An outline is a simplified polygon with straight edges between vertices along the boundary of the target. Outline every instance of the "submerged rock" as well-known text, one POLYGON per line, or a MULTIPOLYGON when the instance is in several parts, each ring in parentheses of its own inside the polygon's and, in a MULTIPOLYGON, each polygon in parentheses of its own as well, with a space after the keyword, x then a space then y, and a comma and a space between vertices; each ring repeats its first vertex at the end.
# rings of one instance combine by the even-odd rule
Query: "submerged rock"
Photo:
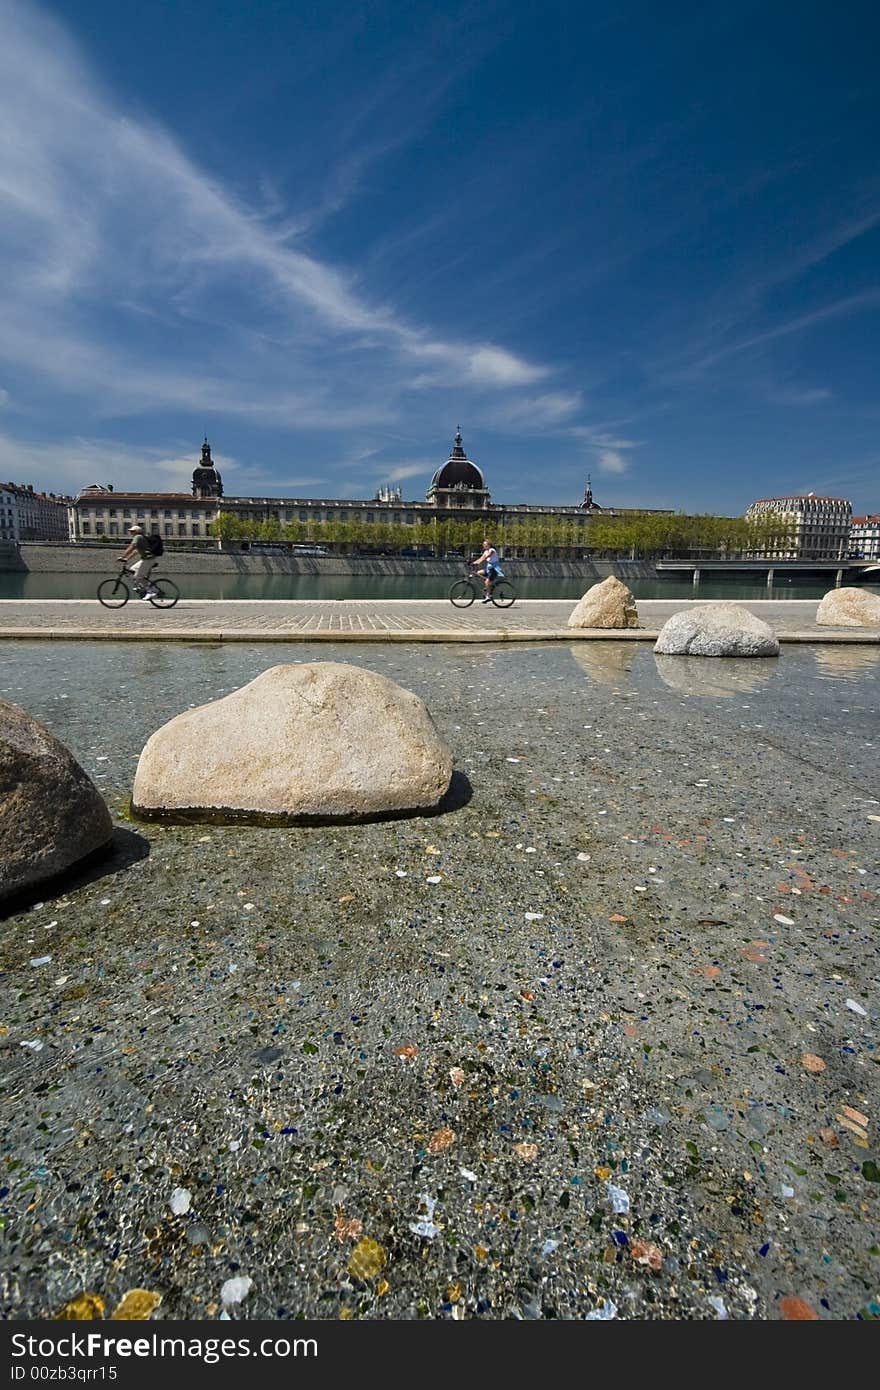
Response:
POLYGON ((133 809, 140 813, 277 820, 348 818, 434 808, 449 788, 453 759, 422 700, 384 676, 347 664, 322 662, 272 667, 245 686, 222 699, 182 713, 153 734, 142 751, 134 781, 133 809))
POLYGON ((817 625, 880 628, 880 596, 858 588, 850 587, 842 587, 830 591, 824 595, 818 606, 816 620, 817 625))
POLYGON ((581 598, 568 619, 568 626, 574 628, 588 628, 611 629, 636 628, 640 626, 634 596, 626 585, 613 575, 589 588, 581 598))
POLYGON ((654 648, 654 652, 670 655, 685 654, 704 657, 734 656, 747 657, 775 656, 779 654, 779 642, 772 629, 743 606, 729 601, 698 605, 673 615, 662 628, 654 648))
POLYGON ((114 831, 107 806, 92 781, 64 745, 41 724, 17 706, 0 700, 0 899, 37 886, 63 872, 110 842, 114 831))

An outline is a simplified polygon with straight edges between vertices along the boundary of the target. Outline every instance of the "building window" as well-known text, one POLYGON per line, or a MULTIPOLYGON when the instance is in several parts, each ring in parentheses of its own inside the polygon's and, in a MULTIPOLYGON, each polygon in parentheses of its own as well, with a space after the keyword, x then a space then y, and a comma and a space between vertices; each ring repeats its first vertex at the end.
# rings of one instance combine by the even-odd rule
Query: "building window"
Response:
POLYGON ((191 528, 191 532, 193 536, 200 536, 200 523, 194 522, 191 528))
POLYGON ((116 509, 110 509, 109 511, 109 515, 111 518, 115 518, 117 514, 117 513, 116 509))
POLYGON ((86 521, 82 521, 82 534, 90 534, 91 528, 90 522, 86 521))
POLYGON ((165 523, 164 528, 164 532, 167 537, 171 537, 173 534, 173 525, 169 523, 165 523))
POLYGON ((157 509, 152 509, 150 513, 151 518, 157 518, 159 514, 157 509))
POLYGON ((371 511, 367 511, 365 519, 367 523, 374 523, 374 513, 371 511))
POLYGON ((308 520, 308 512, 304 509, 300 509, 298 513, 299 520, 304 522, 308 520))
POLYGON ((137 519, 145 519, 145 510, 142 508, 137 508, 137 519))
POLYGON ((171 518, 173 512, 169 509, 164 509, 164 518, 171 518))
POLYGON ((186 518, 186 512, 182 510, 178 509, 177 516, 178 520, 186 518))
POLYGON ((104 533, 104 524, 101 520, 96 523, 96 534, 100 535, 104 533))
POLYGON ((186 524, 182 522, 178 524, 178 537, 185 537, 187 533, 186 524))
POLYGON ((131 511, 130 508, 125 508, 123 511, 123 519, 130 519, 131 515, 131 511))
POLYGON ((109 523, 109 533, 114 536, 118 534, 118 523, 114 521, 109 523))

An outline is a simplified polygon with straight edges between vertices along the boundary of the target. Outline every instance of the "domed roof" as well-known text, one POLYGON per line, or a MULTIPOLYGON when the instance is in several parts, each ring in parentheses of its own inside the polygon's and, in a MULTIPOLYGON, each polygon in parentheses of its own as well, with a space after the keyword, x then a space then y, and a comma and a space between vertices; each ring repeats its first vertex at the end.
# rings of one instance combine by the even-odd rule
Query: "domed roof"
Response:
POLYGON ((452 452, 446 463, 436 471, 432 479, 431 487, 447 489, 462 486, 469 489, 485 490, 485 482, 481 470, 469 459, 464 450, 460 429, 456 434, 452 452))

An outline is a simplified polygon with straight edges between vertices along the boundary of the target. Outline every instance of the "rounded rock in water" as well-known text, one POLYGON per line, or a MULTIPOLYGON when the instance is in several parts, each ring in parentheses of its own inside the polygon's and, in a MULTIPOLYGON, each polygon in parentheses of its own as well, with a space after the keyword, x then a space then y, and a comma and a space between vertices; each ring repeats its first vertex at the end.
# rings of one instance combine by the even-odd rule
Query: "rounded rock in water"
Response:
POLYGON ((222 699, 182 713, 151 735, 141 754, 134 783, 133 810, 146 816, 174 815, 195 819, 235 819, 273 822, 346 819, 436 808, 449 788, 453 759, 422 700, 384 676, 348 664, 320 662, 272 667, 245 686, 222 699))

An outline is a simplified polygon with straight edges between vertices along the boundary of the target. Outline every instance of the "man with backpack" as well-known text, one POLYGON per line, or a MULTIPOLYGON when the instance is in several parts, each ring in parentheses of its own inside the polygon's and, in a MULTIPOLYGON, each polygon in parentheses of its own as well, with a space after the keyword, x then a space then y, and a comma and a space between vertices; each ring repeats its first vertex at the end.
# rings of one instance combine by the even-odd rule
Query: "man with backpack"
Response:
POLYGON ((147 600, 159 593, 149 582, 149 577, 163 548, 163 544, 159 535, 148 537, 140 524, 134 524, 129 529, 131 540, 123 555, 119 557, 122 562, 134 561, 129 567, 142 600, 147 600), (154 548, 154 542, 158 542, 158 548, 154 548))

